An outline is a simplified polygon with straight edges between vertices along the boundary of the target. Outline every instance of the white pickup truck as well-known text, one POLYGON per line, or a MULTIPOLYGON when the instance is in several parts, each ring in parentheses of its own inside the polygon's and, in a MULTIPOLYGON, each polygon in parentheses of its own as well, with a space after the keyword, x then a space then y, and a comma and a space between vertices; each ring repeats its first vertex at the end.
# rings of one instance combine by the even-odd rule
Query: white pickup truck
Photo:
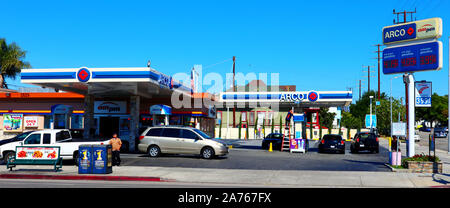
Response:
POLYGON ((5 162, 7 162, 9 157, 13 157, 15 154, 16 146, 60 146, 60 156, 65 160, 73 159, 77 163, 78 154, 78 150, 80 145, 98 145, 109 144, 109 140, 105 141, 82 141, 78 142, 73 140, 70 133, 69 129, 48 129, 46 130, 35 131, 31 133, 22 141, 18 141, 5 144, 0 146, 0 160, 2 157, 5 162))

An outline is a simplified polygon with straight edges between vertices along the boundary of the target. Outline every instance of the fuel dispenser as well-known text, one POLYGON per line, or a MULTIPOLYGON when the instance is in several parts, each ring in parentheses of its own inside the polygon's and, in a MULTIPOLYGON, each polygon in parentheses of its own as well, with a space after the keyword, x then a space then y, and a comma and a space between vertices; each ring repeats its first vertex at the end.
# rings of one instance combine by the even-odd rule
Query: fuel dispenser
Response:
POLYGON ((303 114, 294 114, 293 117, 293 127, 294 127, 293 131, 294 133, 293 138, 290 138, 290 152, 299 152, 306 153, 308 150, 309 146, 308 141, 306 137, 306 129, 307 131, 306 124, 305 115, 303 114))

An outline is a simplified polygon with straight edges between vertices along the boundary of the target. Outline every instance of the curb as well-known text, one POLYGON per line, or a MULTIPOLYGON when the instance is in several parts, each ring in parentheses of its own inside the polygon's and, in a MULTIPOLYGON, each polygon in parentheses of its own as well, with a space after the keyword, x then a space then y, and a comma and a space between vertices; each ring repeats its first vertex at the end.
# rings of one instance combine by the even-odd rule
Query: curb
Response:
POLYGON ((126 176, 108 176, 86 175, 43 175, 21 174, 0 174, 0 179, 33 179, 56 180, 90 180, 117 181, 135 181, 158 182, 174 182, 175 180, 164 179, 157 177, 148 177, 126 176))

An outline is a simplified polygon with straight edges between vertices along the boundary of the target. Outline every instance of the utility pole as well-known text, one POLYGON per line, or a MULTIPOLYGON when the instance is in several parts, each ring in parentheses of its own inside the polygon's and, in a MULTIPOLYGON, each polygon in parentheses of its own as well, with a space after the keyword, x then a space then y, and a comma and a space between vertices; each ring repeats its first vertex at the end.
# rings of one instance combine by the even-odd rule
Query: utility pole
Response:
MULTIPOLYGON (((367 72, 368 86, 367 84, 368 92, 370 92, 370 77, 374 77, 369 75, 371 74, 370 73, 374 71, 370 71, 370 66, 367 66, 367 70, 369 71, 364 71, 362 72, 367 72)), ((363 68, 365 67, 364 65, 363 68)))
MULTIPOLYGON (((235 56, 233 56, 233 91, 236 92, 235 77, 235 56)), ((233 106, 233 128, 235 128, 236 124, 236 120, 235 118, 236 114, 235 116, 236 103, 234 103, 233 106)))
POLYGON ((378 100, 379 102, 381 98, 380 95, 380 53, 383 51, 380 51, 380 46, 382 45, 378 44, 376 45, 374 45, 378 47, 378 50, 375 52, 379 55, 377 56, 378 66, 378 92, 377 94, 378 100))
POLYGON ((359 101, 361 98, 361 80, 359 80, 359 101))

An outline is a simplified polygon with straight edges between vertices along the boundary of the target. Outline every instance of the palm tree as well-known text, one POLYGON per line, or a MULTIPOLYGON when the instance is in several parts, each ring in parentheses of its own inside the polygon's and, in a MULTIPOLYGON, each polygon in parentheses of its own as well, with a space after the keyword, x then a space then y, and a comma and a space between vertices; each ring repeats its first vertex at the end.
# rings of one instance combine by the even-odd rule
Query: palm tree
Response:
POLYGON ((20 73, 22 68, 31 68, 30 63, 23 61, 26 55, 26 51, 24 51, 15 43, 7 44, 5 38, 0 38, 0 70, 1 74, 0 79, 0 88, 8 88, 6 83, 5 78, 10 78, 15 79, 18 73, 20 73))

